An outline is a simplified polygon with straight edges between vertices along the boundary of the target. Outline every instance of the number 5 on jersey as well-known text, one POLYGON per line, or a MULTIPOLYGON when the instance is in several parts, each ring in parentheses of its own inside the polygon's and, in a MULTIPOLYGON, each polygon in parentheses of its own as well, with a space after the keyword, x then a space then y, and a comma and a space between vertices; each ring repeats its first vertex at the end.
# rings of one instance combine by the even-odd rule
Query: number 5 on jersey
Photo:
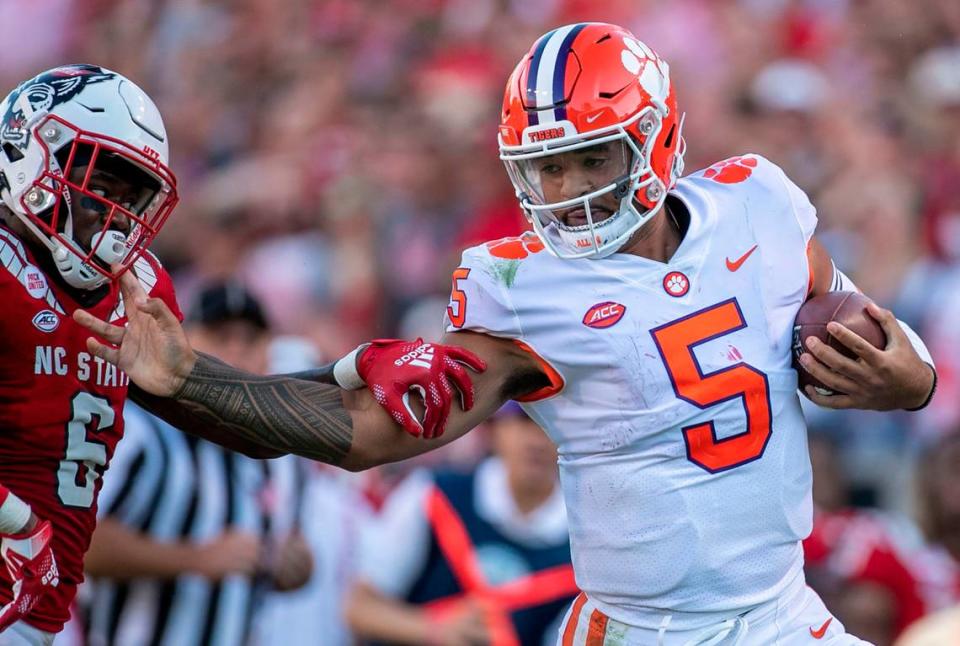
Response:
POLYGON ((467 295, 460 287, 460 281, 468 278, 471 268, 459 267, 453 272, 452 279, 452 284, 451 301, 447 308, 447 315, 453 326, 460 329, 464 324, 466 315, 467 299, 467 295))
POLYGON ((756 459, 762 455, 771 434, 771 411, 768 382, 765 374, 743 362, 704 375, 693 351, 698 345, 747 327, 736 299, 730 299, 653 329, 651 333, 659 350, 677 397, 701 409, 706 409, 735 398, 741 398, 746 417, 746 429, 741 433, 722 439, 717 439, 713 420, 682 428, 689 460, 712 473, 731 469, 756 459))

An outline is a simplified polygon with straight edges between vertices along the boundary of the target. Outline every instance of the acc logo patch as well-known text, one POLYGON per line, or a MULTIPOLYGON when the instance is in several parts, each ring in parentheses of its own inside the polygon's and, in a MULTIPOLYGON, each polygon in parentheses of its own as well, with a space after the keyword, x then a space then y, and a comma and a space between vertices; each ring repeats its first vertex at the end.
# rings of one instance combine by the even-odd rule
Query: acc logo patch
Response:
POLYGON ((40 311, 33 317, 32 322, 37 329, 43 332, 50 333, 54 331, 59 327, 60 319, 56 313, 50 310, 46 309, 40 311))
POLYGON ((625 314, 626 308, 624 305, 614 302, 604 302, 595 305, 588 309, 584 316, 582 321, 584 325, 593 328, 602 329, 611 327, 620 321, 625 314))

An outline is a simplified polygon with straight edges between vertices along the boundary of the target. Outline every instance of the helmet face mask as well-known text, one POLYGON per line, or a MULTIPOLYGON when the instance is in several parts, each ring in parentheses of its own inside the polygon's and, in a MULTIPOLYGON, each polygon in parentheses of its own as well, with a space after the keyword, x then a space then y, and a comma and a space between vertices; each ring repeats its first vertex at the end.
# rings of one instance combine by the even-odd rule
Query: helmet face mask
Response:
POLYGON ((603 257, 618 251, 643 224, 659 211, 667 194, 682 172, 684 146, 680 132, 682 125, 665 62, 621 27, 599 23, 586 23, 558 28, 540 38, 516 68, 507 85, 499 135, 500 154, 526 216, 551 254, 565 258, 603 257), (543 171, 558 173, 565 165, 552 163, 567 156, 591 158, 607 172, 594 172, 589 180, 581 172, 560 192, 547 190, 550 182, 543 171), (577 212, 578 219, 565 216, 572 210, 577 212))
POLYGON ((654 203, 660 204, 667 194, 663 185, 650 169, 650 152, 660 126, 651 108, 635 116, 631 122, 587 136, 573 135, 552 141, 539 151, 511 156, 509 152, 502 156, 525 213, 546 246, 555 255, 566 258, 602 257, 617 251, 647 219, 643 215, 643 207, 635 204, 635 195, 642 189, 654 203), (650 133, 641 145, 626 132, 635 120, 650 124, 644 127, 650 133))
POLYGON ((143 254, 177 203, 176 179, 167 165, 167 141, 159 114, 147 95, 123 76, 91 66, 71 66, 48 71, 21 85, 0 106, 6 116, 0 134, 0 199, 51 252, 56 266, 68 284, 80 289, 94 289, 123 273, 143 254), (121 186, 123 195, 111 195, 117 188, 121 186))

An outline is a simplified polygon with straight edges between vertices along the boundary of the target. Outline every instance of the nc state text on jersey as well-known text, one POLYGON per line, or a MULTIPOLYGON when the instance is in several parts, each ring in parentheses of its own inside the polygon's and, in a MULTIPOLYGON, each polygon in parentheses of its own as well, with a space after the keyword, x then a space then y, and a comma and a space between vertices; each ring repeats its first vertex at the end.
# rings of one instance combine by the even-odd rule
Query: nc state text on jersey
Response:
MULTIPOLYGON (((114 387, 124 387, 128 385, 129 379, 126 374, 115 366, 86 352, 78 352, 74 364, 76 380, 84 382, 92 382, 99 386, 114 387)), ((46 375, 67 376, 71 370, 71 365, 67 357, 67 349, 61 346, 36 346, 34 375, 46 375)))

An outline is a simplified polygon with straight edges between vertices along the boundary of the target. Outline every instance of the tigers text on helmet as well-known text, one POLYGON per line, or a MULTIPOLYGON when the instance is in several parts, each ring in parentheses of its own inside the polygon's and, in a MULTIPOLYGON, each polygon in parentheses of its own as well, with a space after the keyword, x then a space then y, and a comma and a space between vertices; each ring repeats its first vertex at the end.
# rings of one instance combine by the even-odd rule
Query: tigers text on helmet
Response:
POLYGON ((159 112, 149 96, 123 75, 92 65, 70 65, 48 70, 16 87, 0 105, 0 199, 51 252, 56 266, 69 285, 91 290, 120 275, 142 255, 178 202, 175 175, 170 171, 167 135, 159 112), (119 203, 90 188, 91 177, 97 172, 123 173, 139 189, 134 199, 119 203), (102 227, 87 240, 77 240, 75 213, 78 201, 102 216, 102 227), (130 224, 127 231, 118 231, 118 223, 130 224))
POLYGON ((683 171, 682 117, 678 112, 667 63, 624 28, 605 23, 581 23, 558 28, 539 38, 513 71, 506 88, 498 136, 500 153, 525 214, 548 250, 561 258, 603 257, 617 252, 642 225, 656 214, 683 171), (585 170, 577 187, 566 186, 561 192, 550 188, 564 168, 573 164, 585 170), (579 215, 571 219, 563 214, 573 211, 579 215))

